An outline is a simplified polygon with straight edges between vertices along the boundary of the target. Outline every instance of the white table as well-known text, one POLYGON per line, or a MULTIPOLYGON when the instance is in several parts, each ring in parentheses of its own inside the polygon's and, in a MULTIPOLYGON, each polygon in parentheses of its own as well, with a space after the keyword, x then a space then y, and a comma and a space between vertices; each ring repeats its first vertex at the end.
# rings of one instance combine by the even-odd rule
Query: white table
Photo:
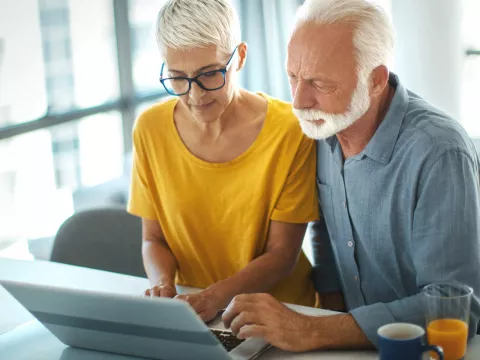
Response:
MULTIPOLYGON (((7 280, 27 281, 33 283, 110 292, 128 294, 140 294, 149 286, 146 279, 66 265, 40 261, 28 261, 0 259, 0 279, 7 280)), ((48 360, 75 360, 79 359, 92 360, 126 360, 135 358, 124 356, 105 354, 84 350, 69 348, 58 341, 52 334, 43 339, 26 338, 24 344, 19 344, 19 352, 11 355, 8 360, 41 359, 41 347, 53 347, 58 350, 58 356, 54 358, 49 356, 48 360), (36 351, 30 354, 29 351, 36 351)), ((9 337, 12 329, 34 319, 7 291, 0 286, 0 359, 2 352, 2 347, 8 346, 9 337)), ((271 349, 260 358, 267 360, 276 359, 296 359, 308 360, 319 359, 342 360, 366 360, 377 359, 377 352, 367 351, 318 351, 300 354, 287 353, 278 349, 271 349)), ((466 359, 480 359, 480 336, 471 342, 466 359)), ((306 314, 319 316, 333 314, 324 310, 298 306, 291 306, 298 311, 306 314)), ((178 292, 189 292, 194 289, 182 288, 178 292)))

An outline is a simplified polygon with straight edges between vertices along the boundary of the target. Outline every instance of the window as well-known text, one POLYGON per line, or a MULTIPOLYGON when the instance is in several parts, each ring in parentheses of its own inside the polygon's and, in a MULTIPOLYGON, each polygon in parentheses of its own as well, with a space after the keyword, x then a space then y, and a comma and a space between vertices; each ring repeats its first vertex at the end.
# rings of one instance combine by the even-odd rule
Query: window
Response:
MULTIPOLYGON (((119 94, 112 1, 106 0, 27 0, 20 2, 0 0, 0 109, 0 128, 41 118, 48 114, 61 114, 72 110, 98 105, 118 98, 119 94)), ((123 137, 121 117, 118 112, 98 114, 65 124, 23 134, 0 142, 0 220, 0 247, 15 240, 38 238, 53 235, 63 220, 73 212, 72 194, 76 189, 105 181, 121 174, 123 170, 123 137)))
MULTIPOLYGON (((158 81, 160 57, 156 48, 154 33, 155 17, 160 5, 152 1, 72 0, 26 0, 20 1, 0 0, 0 116, 0 253, 8 246, 21 240, 28 241, 53 236, 62 222, 73 213, 80 198, 91 187, 111 181, 120 186, 126 185, 127 164, 131 147, 131 129, 137 109, 158 100, 164 93, 158 81), (116 35, 130 33, 134 37, 132 41, 116 35), (131 30, 128 19, 129 8, 134 21, 131 30), (131 63, 128 53, 135 54, 135 63, 131 63)), ((98 206, 104 206, 109 200, 104 199, 98 206)), ((20 241, 19 246, 23 249, 26 242, 20 241)), ((90 208, 97 203, 87 201, 90 208)))
POLYGON ((34 119, 40 117, 47 111, 47 98, 45 76, 45 67, 42 55, 42 40, 40 30, 39 5, 37 0, 28 0, 20 1, 0 0, 0 49, 0 127, 34 119))
POLYGON ((0 199, 0 217, 1 221, 0 232, 0 249, 18 239, 35 239, 53 236, 63 221, 74 212, 73 195, 77 189, 102 183, 121 175, 123 171, 123 135, 121 118, 118 112, 111 112, 94 115, 77 121, 20 135, 0 142, 0 199))
POLYGON ((164 1, 148 0, 130 0, 129 5, 129 11, 131 35, 133 75, 134 83, 137 91, 142 92, 158 91, 163 89, 159 81, 159 76, 162 60, 156 42, 155 28, 157 15, 164 1))
POLYGON ((118 87, 118 72, 116 66, 117 62, 112 2, 107 0, 56 0, 54 6, 44 6, 46 1, 40 1, 41 30, 47 79, 55 84, 53 92, 47 92, 50 106, 53 111, 64 111, 70 108, 83 108, 98 105, 117 98, 119 94, 118 87))
POLYGON ((71 109, 88 107, 101 104, 117 98, 119 94, 112 5, 112 1, 104 0, 27 0, 19 2, 4 0, 0 0, 0 88, 0 127, 41 118, 47 113, 60 113, 71 109))

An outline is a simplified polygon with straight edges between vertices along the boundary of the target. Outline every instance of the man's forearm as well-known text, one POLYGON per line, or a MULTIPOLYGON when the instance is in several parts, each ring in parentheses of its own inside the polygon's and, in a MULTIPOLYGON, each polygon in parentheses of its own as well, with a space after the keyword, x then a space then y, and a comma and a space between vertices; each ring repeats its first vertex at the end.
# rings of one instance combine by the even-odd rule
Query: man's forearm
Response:
POLYGON ((222 307, 226 307, 235 296, 239 294, 250 293, 264 292, 268 291, 282 279, 290 274, 292 270, 291 262, 279 255, 274 253, 265 253, 251 262, 243 269, 234 275, 211 286, 207 290, 222 301, 222 307))
POLYGON ((341 314, 337 315, 318 317, 307 317, 305 327, 306 333, 310 334, 308 338, 310 342, 307 347, 311 350, 318 349, 329 349, 333 350, 340 349, 373 349, 374 345, 370 342, 356 322, 354 318, 349 314, 341 314))
POLYGON ((143 260, 147 275, 152 286, 159 285, 166 285, 175 286, 175 278, 178 266, 175 258, 171 251, 167 246, 155 241, 150 241, 143 241, 142 250, 143 260))

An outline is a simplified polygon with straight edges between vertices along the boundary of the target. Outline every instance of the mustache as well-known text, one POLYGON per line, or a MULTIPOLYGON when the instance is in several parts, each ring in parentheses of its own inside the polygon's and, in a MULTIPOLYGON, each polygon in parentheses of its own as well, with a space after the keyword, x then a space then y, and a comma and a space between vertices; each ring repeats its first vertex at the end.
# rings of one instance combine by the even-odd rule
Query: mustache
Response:
POLYGON ((300 119, 306 121, 313 121, 322 120, 329 117, 333 115, 317 109, 299 109, 293 108, 293 112, 295 116, 300 119))

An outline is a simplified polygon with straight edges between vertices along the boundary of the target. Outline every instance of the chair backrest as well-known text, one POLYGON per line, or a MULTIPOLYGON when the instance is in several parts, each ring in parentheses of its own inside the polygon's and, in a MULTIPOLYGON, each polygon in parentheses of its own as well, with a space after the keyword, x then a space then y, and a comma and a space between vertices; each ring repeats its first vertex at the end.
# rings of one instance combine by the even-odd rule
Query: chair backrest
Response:
POLYGON ((142 244, 142 230, 141 219, 127 213, 124 209, 107 208, 105 209, 95 209, 77 213, 65 221, 59 229, 55 237, 51 257, 51 261, 103 270, 136 276, 147 277, 143 266, 141 250, 142 244))

